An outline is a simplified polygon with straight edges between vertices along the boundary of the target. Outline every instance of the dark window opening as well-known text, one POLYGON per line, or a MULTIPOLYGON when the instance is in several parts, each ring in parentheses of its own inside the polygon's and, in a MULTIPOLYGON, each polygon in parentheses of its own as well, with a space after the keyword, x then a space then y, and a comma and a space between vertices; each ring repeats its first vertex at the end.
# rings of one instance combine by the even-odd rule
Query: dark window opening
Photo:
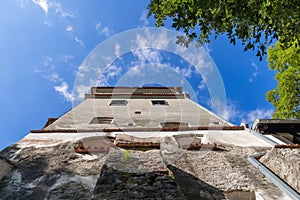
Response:
POLYGON ((113 119, 112 117, 94 117, 90 122, 90 124, 111 124, 113 119))
POLYGON ((152 100, 151 103, 152 101, 152 105, 167 105, 168 106, 169 105, 167 101, 163 100, 152 100))
POLYGON ((141 114, 141 111, 135 111, 135 114, 141 114))
POLYGON ((126 106, 128 102, 129 101, 123 100, 113 100, 111 101, 109 106, 126 106))

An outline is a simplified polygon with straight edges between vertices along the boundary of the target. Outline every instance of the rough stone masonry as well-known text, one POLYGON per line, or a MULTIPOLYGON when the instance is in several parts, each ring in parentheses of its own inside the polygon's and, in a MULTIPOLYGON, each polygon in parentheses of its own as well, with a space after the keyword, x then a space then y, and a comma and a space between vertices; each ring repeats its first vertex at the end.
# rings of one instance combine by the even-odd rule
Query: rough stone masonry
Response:
POLYGON ((0 199, 103 199, 230 199, 255 199, 254 191, 261 191, 273 198, 280 196, 279 190, 246 160, 246 156, 265 150, 264 148, 243 147, 218 145, 218 148, 193 151, 181 149, 177 146, 173 137, 161 139, 161 149, 143 151, 118 148, 113 145, 108 152, 80 154, 74 151, 74 142, 64 142, 43 147, 28 146, 20 147, 13 145, 3 150, 0 155, 16 167, 0 181, 0 199))

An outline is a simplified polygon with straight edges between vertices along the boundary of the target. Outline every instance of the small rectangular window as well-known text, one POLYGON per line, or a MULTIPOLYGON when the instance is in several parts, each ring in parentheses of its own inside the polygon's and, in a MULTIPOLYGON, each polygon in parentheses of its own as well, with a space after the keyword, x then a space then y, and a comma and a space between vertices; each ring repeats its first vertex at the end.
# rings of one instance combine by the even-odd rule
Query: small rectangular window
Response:
POLYGON ((113 118, 111 117, 94 117, 90 122, 90 124, 111 124, 113 120, 113 118))
POLYGON ((167 105, 168 106, 169 105, 167 101, 165 100, 152 100, 151 103, 152 101, 152 105, 167 105))
POLYGON ((135 114, 141 114, 141 111, 135 111, 135 114))
POLYGON ((126 106, 128 102, 129 101, 123 100, 113 100, 111 101, 109 106, 126 106))

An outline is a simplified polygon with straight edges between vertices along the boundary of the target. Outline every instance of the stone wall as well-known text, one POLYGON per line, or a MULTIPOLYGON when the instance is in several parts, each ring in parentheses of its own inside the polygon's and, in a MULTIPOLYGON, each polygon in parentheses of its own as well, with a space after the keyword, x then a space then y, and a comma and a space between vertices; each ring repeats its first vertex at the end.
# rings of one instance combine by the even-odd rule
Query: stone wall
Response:
POLYGON ((216 150, 184 151, 181 157, 175 161, 172 165, 180 170, 190 174, 203 182, 201 183, 212 189, 217 188, 224 192, 243 191, 248 192, 255 191, 259 191, 262 196, 266 199, 284 199, 281 191, 258 170, 248 162, 247 157, 254 154, 266 150, 263 148, 224 146, 216 150))
MULTIPOLYGON (((212 149, 206 148, 195 151, 186 150, 179 147, 178 143, 174 137, 161 138, 160 149, 146 151, 134 150, 126 150, 112 146, 108 152, 104 152, 80 154, 74 151, 74 142, 67 142, 45 147, 24 147, 12 146, 0 152, 0 156, 10 160, 15 164, 15 170, 0 181, 0 199, 102 199, 205 199, 237 199, 251 199, 254 191, 259 191, 263 197, 267 196, 271 199, 282 199, 282 192, 268 180, 254 167, 247 160, 248 156, 265 150, 264 148, 221 146, 212 149)), ((7 162, 1 162, 4 167, 7 162)))
POLYGON ((14 166, 5 159, 0 157, 0 182, 2 178, 8 175, 9 175, 9 173, 13 170, 14 166))
POLYGON ((99 176, 100 170, 106 158, 107 154, 90 154, 82 155, 74 152, 73 143, 63 143, 54 146, 37 148, 33 147, 20 148, 12 147, 6 149, 0 153, 1 156, 5 156, 14 162, 17 168, 8 176, 3 178, 0 183, 0 198, 2 199, 64 199, 68 197, 71 199, 77 199, 80 197, 85 197, 82 199, 87 199, 92 196, 94 187, 99 176))
POLYGON ((111 167, 104 165, 101 170, 101 174, 98 180, 95 188, 94 193, 93 199, 129 199, 127 200, 136 199, 154 199, 177 200, 182 200, 186 199, 184 195, 176 183, 168 174, 160 173, 154 171, 142 172, 128 172, 121 169, 118 170, 111 167))
POLYGON ((296 190, 300 193, 300 149, 298 148, 293 149, 291 148, 274 148, 268 153, 260 159, 261 164, 262 163, 271 170, 282 179, 290 185, 296 190))

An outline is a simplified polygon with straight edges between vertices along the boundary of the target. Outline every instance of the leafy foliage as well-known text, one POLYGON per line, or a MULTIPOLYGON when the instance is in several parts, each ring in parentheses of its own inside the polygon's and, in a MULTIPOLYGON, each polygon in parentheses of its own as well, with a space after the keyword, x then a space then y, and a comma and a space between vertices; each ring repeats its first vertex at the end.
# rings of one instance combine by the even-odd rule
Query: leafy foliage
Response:
POLYGON ((165 22, 168 18, 172 20, 172 26, 177 30, 182 30, 187 36, 178 38, 178 43, 188 46, 191 41, 196 40, 199 45, 209 42, 209 36, 213 34, 216 38, 220 34, 226 33, 230 43, 235 44, 237 40, 240 40, 244 46, 244 51, 257 49, 257 56, 261 59, 267 52, 266 46, 275 39, 280 41, 284 49, 292 46, 299 47, 300 25, 299 15, 300 11, 300 0, 208 0, 152 0, 148 6, 149 13, 148 16, 154 15, 157 26, 163 26, 165 22), (199 34, 195 33, 198 28, 200 30, 199 34))
POLYGON ((280 43, 276 43, 275 45, 270 47, 268 51, 268 56, 267 60, 269 61, 269 68, 277 71, 275 78, 278 82, 277 88, 267 92, 266 96, 267 100, 273 104, 275 108, 273 118, 300 118, 300 48, 291 47, 284 49, 280 43))
POLYGON ((130 151, 131 150, 125 150, 123 156, 124 161, 127 161, 129 159, 130 151))

